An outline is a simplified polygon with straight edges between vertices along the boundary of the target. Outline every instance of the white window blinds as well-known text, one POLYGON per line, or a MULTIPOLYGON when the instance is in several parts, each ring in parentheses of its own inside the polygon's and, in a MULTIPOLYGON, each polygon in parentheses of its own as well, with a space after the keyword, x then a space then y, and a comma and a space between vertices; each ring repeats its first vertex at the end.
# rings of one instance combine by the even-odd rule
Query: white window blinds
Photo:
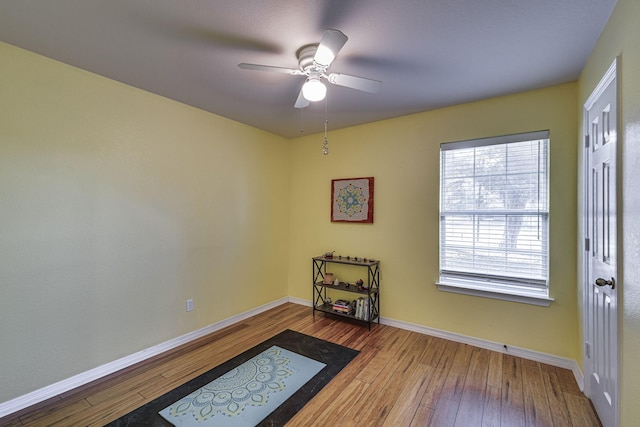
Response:
POLYGON ((484 283, 489 290, 507 291, 511 289, 517 291, 546 292, 548 275, 548 157, 549 131, 529 133, 441 144, 440 193, 440 281, 469 281, 475 284, 484 283))

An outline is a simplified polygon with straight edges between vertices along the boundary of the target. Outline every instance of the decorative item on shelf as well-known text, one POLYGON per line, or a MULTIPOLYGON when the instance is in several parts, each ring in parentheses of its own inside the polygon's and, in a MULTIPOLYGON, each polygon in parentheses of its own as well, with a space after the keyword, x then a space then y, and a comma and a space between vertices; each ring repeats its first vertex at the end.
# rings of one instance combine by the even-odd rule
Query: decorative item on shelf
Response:
POLYGON ((345 282, 345 286, 346 288, 350 288, 351 284, 349 282, 345 282))
POLYGON ((329 259, 333 259, 333 255, 335 251, 330 251, 332 252, 326 252, 324 255, 325 258, 329 259))
POLYGON ((332 273, 326 272, 323 279, 323 283, 327 285, 332 284, 334 280, 334 274, 332 273))
POLYGON ((340 282, 338 281, 340 280, 336 278, 333 283, 334 286, 339 286, 340 282))

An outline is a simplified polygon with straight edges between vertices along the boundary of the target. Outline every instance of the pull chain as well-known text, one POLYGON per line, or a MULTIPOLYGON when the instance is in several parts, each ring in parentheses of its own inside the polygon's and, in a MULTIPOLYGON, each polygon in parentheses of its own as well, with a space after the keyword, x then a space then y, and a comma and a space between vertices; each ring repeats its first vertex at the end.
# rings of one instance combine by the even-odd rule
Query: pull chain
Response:
POLYGON ((323 153, 324 155, 328 155, 329 153, 328 141, 327 136, 327 128, 328 120, 325 120, 324 129, 324 134, 323 149, 323 153))
POLYGON ((304 108, 300 108, 300 132, 301 134, 304 133, 304 108))
POLYGON ((329 99, 325 98, 325 115, 324 132, 323 149, 323 153, 325 156, 329 154, 329 150, 328 143, 327 135, 328 115, 328 100, 329 99))

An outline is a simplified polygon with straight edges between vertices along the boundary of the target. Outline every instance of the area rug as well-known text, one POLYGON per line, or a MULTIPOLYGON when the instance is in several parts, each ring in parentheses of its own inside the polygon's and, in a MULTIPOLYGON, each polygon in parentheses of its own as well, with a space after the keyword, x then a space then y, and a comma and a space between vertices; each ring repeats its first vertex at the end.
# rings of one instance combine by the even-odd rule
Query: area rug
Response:
POLYGON ((265 426, 283 425, 357 355, 358 351, 290 330, 279 334, 122 417, 108 425, 113 427, 130 426, 265 426))
POLYGON ((322 369, 327 365, 277 346, 272 347, 235 368, 208 384, 160 411, 160 415, 173 425, 184 427, 193 427, 209 425, 235 427, 254 426, 284 402, 322 369))

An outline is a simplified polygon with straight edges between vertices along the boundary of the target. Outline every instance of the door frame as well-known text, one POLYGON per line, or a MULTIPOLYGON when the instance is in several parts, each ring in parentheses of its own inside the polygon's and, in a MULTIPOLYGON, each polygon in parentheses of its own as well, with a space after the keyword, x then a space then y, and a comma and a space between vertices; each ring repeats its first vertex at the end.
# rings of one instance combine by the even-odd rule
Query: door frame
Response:
POLYGON ((586 140, 590 130, 590 124, 587 118, 587 112, 615 77, 616 83, 616 170, 615 180, 616 190, 616 220, 617 224, 616 235, 617 240, 616 285, 617 289, 616 298, 617 309, 615 326, 616 330, 616 395, 614 425, 618 426, 621 410, 620 388, 621 382, 620 372, 621 366, 620 329, 622 314, 623 281, 621 268, 622 264, 622 231, 623 227, 622 208, 622 178, 621 145, 622 141, 621 122, 621 57, 617 56, 583 105, 583 121, 581 149, 582 153, 582 171, 583 175, 582 198, 583 202, 579 212, 582 222, 581 239, 583 243, 582 252, 582 278, 581 283, 583 311, 582 328, 583 334, 584 394, 591 399, 592 394, 590 377, 593 371, 592 359, 588 355, 592 351, 590 347, 589 309, 591 282, 589 275, 589 258, 590 246, 594 242, 587 242, 589 235, 588 207, 591 200, 589 184, 589 151, 586 140))

